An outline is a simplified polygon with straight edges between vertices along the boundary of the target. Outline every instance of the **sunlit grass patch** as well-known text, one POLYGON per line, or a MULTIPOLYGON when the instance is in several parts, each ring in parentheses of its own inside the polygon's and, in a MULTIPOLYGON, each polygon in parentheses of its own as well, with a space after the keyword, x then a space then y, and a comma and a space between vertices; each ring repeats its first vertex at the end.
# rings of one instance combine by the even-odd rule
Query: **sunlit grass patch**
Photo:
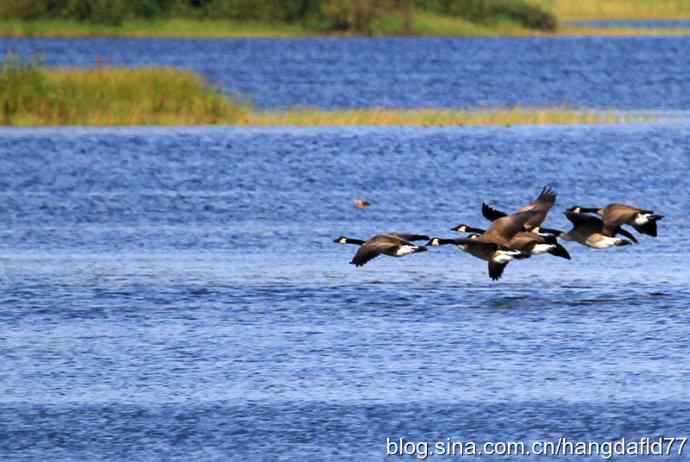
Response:
POLYGON ((24 63, 14 56, 5 59, 0 72, 0 123, 7 125, 31 126, 50 125, 171 125, 236 123, 246 116, 245 108, 206 83, 200 76, 190 71, 161 67, 137 68, 118 68, 105 66, 83 69, 55 69, 42 67, 36 63, 24 63))
POLYGON ((512 21, 501 21, 488 25, 474 23, 460 17, 445 16, 428 12, 417 11, 412 19, 412 29, 416 34, 424 36, 488 36, 505 35, 509 36, 514 35, 521 36, 526 35, 541 34, 538 32, 529 30, 512 21))
POLYGON ((634 37, 638 36, 653 37, 662 37, 685 36, 690 35, 690 28, 655 28, 637 27, 608 27, 604 28, 590 27, 577 27, 567 26, 560 29, 558 35, 560 36, 587 37, 591 36, 608 37, 634 37))
POLYGON ((281 111, 251 112, 242 123, 250 125, 338 126, 347 125, 363 125, 394 126, 398 125, 429 126, 496 125, 506 126, 517 125, 578 124, 605 124, 651 122, 659 119, 651 114, 613 111, 600 111, 559 108, 505 108, 503 109, 479 109, 457 110, 429 109, 400 110, 394 109, 367 109, 330 111, 314 109, 300 109, 281 111))
POLYGON ((690 19, 690 0, 530 0, 530 2, 552 12, 562 21, 609 20, 671 20, 690 19))

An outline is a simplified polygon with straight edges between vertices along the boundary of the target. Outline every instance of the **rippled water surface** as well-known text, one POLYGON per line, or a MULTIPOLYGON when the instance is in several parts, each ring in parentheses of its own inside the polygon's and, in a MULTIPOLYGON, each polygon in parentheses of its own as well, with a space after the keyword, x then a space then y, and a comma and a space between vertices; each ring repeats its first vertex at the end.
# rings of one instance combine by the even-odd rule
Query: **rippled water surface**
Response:
POLYGON ((241 93, 263 108, 305 106, 326 108, 361 107, 444 107, 565 106, 612 109, 663 109, 686 110, 690 107, 690 81, 687 77, 690 52, 690 37, 681 37, 593 38, 504 38, 424 39, 414 38, 242 40, 116 39, 0 39, 0 50, 30 55, 39 52, 50 65, 90 66, 100 63, 136 65, 171 65, 194 69, 229 91, 241 93))
POLYGON ((0 356, 0 452, 3 460, 243 460, 384 460, 386 437, 431 440, 530 440, 566 437, 583 440, 684 435, 690 427, 690 298, 687 226, 690 125, 485 128, 273 128, 0 129, 0 356), (567 242, 572 261, 543 256, 509 265, 501 282, 489 281, 484 263, 447 247, 400 259, 380 258, 358 270, 348 263, 355 249, 331 243, 341 233, 357 238, 394 230, 446 235, 458 222, 486 226, 478 208, 483 200, 510 211, 532 199, 546 182, 560 193, 548 225, 567 228, 562 211, 569 205, 593 206, 620 199, 664 214, 659 238, 640 237, 640 245, 598 252, 567 242), (368 210, 354 209, 352 199, 359 194, 375 204, 368 210))

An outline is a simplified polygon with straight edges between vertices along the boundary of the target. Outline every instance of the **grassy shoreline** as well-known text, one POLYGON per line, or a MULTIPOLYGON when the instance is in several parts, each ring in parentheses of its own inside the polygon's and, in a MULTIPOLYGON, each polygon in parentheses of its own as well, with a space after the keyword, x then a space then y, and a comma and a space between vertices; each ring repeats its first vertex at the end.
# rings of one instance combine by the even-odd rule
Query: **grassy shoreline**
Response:
MULTIPOLYGON (((142 20, 127 20, 120 26, 107 26, 60 19, 43 19, 30 21, 8 20, 0 20, 0 36, 9 37, 54 37, 67 38, 90 37, 139 37, 184 38, 262 38, 315 37, 352 37, 361 35, 344 32, 320 32, 297 25, 276 24, 256 22, 242 22, 227 20, 206 20, 178 19, 146 21, 142 20)), ((502 22, 491 26, 479 25, 460 18, 446 17, 428 13, 420 13, 412 20, 411 33, 403 34, 399 32, 401 25, 395 21, 391 21, 381 26, 380 36, 398 36, 402 35, 421 36, 480 36, 507 35, 524 36, 541 34, 511 22, 502 22)))
POLYGON ((10 56, 4 60, 0 74, 0 124, 15 126, 44 126, 67 125, 103 126, 112 125, 195 125, 202 124, 235 123, 247 115, 246 108, 204 81, 199 75, 189 71, 163 67, 119 68, 103 66, 94 68, 78 69, 45 68, 35 62, 25 63, 15 56, 10 56))
POLYGON ((621 111, 557 108, 514 107, 510 108, 454 109, 394 109, 372 108, 342 111, 331 111, 315 109, 300 109, 281 111, 248 112, 236 118, 228 117, 170 114, 153 114, 139 111, 131 113, 125 110, 111 113, 96 113, 75 119, 47 118, 31 113, 17 115, 10 121, 0 118, 0 126, 19 127, 69 127, 148 126, 195 126, 210 125, 256 127, 275 127, 284 126, 307 127, 370 126, 409 126, 428 127, 499 126, 586 125, 639 124, 660 122, 664 118, 641 111, 621 111))
POLYGON ((616 124, 653 122, 659 118, 640 111, 602 111, 553 107, 546 108, 513 107, 507 108, 450 109, 425 108, 421 109, 392 109, 374 108, 330 111, 315 109, 296 109, 281 111, 250 112, 239 124, 257 126, 350 126, 354 125, 377 126, 479 126, 483 125, 498 126, 530 125, 616 124))
MULTIPOLYGON (((241 22, 225 20, 202 20, 178 19, 146 21, 142 20, 132 20, 124 22, 121 26, 105 26, 60 19, 50 19, 26 21, 0 19, 0 37, 14 37, 18 38, 37 37, 75 38, 86 37, 122 37, 143 38, 148 37, 171 38, 264 38, 339 37, 358 36, 350 33, 327 33, 306 29, 299 25, 274 24, 255 22, 241 22)), ((460 18, 439 16, 431 13, 420 13, 415 16, 410 33, 404 34, 397 32, 399 25, 393 22, 381 30, 380 36, 474 37, 551 37, 596 36, 679 36, 690 35, 690 28, 640 28, 620 27, 602 28, 562 26, 555 32, 544 32, 525 28, 515 23, 506 21, 490 25, 482 25, 470 22, 460 18)))
POLYGON ((372 108, 330 111, 310 108, 264 111, 255 111, 214 87, 207 84, 201 76, 191 71, 162 67, 120 68, 105 66, 90 68, 47 68, 36 61, 24 62, 18 56, 9 55, 0 68, 0 125, 33 127, 42 126, 182 125, 305 126, 337 126, 360 125, 397 126, 409 125, 422 126, 585 124, 642 123, 660 119, 644 112, 600 111, 564 108, 518 108, 441 109, 437 108, 403 109, 372 108))

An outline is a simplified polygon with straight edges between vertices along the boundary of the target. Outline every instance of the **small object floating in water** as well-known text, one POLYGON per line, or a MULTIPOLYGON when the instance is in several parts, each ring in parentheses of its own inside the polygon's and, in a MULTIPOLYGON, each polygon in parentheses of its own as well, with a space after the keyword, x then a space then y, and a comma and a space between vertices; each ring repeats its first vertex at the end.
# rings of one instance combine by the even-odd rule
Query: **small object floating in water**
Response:
POLYGON ((367 208, 370 207, 371 203, 361 198, 355 198, 354 201, 355 207, 361 209, 367 208))

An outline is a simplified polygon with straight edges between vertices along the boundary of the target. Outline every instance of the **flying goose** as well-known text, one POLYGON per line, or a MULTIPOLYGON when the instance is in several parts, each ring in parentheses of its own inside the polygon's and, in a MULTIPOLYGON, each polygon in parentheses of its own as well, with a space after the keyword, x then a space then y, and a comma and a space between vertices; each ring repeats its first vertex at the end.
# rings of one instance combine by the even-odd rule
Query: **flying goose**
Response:
MULTIPOLYGON (((651 210, 640 209, 632 206, 620 203, 613 203, 603 208, 587 208, 576 206, 568 210, 578 213, 595 213, 602 217, 607 234, 615 235, 617 233, 625 234, 620 226, 624 225, 630 225, 640 233, 648 235, 653 237, 657 237, 657 221, 662 219, 663 215, 657 215, 651 210)), ((632 235, 625 235, 630 239, 637 242, 632 235)))
MULTIPOLYGON (((534 212, 534 217, 525 224, 525 230, 530 231, 535 231, 535 228, 538 228, 538 232, 547 234, 560 235, 562 231, 546 228, 540 228, 550 210, 555 204, 557 195, 549 185, 543 187, 541 192, 535 200, 529 204, 520 208, 517 212, 524 212, 529 211, 534 212)), ((485 203, 482 203, 482 213, 485 218, 491 221, 494 221, 508 214, 491 207, 485 203)))
POLYGON ((528 211, 502 217, 494 221, 488 229, 480 234, 475 234, 463 239, 452 239, 432 238, 426 245, 436 246, 450 244, 456 245, 459 249, 488 262, 489 277, 493 280, 499 280, 508 263, 514 259, 528 258, 529 254, 510 248, 510 241, 520 232, 524 229, 524 224, 533 217, 534 213, 528 211))
POLYGON ((423 235, 392 233, 374 236, 366 241, 341 236, 333 241, 342 244, 350 244, 359 245, 360 247, 350 263, 356 266, 362 266, 371 260, 382 254, 395 257, 401 257, 415 253, 427 251, 426 247, 414 244, 410 241, 424 240, 428 240, 429 236, 423 235))
POLYGON ((499 246, 506 248, 510 248, 510 242, 517 234, 525 229, 525 224, 534 219, 537 214, 533 211, 526 211, 522 212, 518 212, 514 214, 501 217, 495 220, 485 232, 481 233, 480 238, 486 242, 491 242, 499 246))
POLYGON ((494 243, 482 240, 481 235, 473 234, 467 238, 451 239, 433 237, 425 245, 430 246, 455 245, 460 250, 466 252, 475 257, 488 262, 488 270, 489 276, 492 280, 496 280, 500 279, 504 270, 508 263, 515 259, 519 259, 528 258, 529 255, 523 253, 518 250, 506 249, 494 243))
MULTIPOLYGON (((569 253, 562 245, 558 243, 556 237, 550 234, 543 235, 533 232, 528 232, 524 231, 518 233, 510 240, 509 244, 511 249, 519 250, 530 255, 540 255, 546 253, 559 257, 567 259, 571 259, 569 253)), ((485 232, 483 229, 462 224, 450 229, 459 232, 476 233, 481 234, 485 232)))
POLYGON ((604 222, 599 218, 595 216, 571 211, 566 211, 565 215, 569 221, 573 224, 573 228, 569 231, 561 236, 563 240, 574 241, 586 246, 597 249, 608 248, 614 246, 623 246, 633 244, 630 240, 618 238, 608 233, 605 228, 604 222))

